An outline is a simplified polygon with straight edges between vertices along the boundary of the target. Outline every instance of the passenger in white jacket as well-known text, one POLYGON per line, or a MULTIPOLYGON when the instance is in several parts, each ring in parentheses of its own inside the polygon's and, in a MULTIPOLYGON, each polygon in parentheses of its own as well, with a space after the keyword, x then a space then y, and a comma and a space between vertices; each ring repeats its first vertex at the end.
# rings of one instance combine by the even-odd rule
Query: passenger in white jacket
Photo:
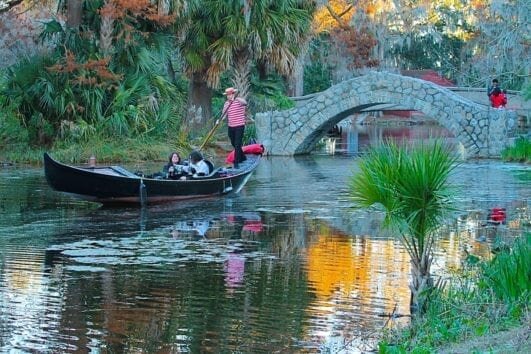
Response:
POLYGON ((186 167, 186 171, 194 177, 205 176, 209 175, 210 171, 209 165, 204 161, 202 154, 198 151, 193 150, 190 155, 190 165, 186 167))

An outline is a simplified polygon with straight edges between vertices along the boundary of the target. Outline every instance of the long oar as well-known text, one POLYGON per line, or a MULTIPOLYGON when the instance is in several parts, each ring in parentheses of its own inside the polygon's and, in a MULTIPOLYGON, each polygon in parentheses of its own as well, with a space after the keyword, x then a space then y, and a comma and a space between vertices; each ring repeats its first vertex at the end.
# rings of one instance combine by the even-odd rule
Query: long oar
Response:
POLYGON ((216 123, 210 131, 205 138, 203 142, 198 149, 199 151, 203 149, 203 148, 213 135, 214 133, 221 124, 223 119, 224 118, 233 102, 236 100, 237 94, 236 92, 234 99, 233 99, 229 104, 226 110, 222 109, 222 114, 220 118, 216 121, 216 123))

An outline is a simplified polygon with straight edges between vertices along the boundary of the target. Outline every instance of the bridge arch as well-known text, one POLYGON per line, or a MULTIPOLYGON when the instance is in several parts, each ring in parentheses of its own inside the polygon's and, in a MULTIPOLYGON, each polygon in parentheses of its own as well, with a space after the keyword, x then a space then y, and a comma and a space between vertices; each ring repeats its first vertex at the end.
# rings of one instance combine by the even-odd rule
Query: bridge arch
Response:
POLYGON ((516 114, 512 111, 493 108, 473 102, 445 88, 427 81, 395 74, 380 72, 372 72, 365 75, 341 82, 324 91, 310 96, 296 107, 288 110, 258 113, 255 117, 257 136, 271 155, 293 155, 309 153, 330 128, 351 114, 376 110, 393 109, 397 107, 419 111, 435 119, 452 133, 459 142, 466 157, 497 157, 509 143, 509 138, 513 136, 516 125, 516 114))

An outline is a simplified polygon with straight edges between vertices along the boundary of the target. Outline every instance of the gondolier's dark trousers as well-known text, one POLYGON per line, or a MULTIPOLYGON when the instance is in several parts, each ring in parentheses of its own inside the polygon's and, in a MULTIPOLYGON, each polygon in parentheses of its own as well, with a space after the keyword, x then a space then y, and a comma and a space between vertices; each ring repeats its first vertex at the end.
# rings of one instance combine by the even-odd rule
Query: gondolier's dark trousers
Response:
POLYGON ((246 160, 245 156, 242 149, 242 142, 245 128, 245 124, 241 126, 233 127, 228 127, 228 135, 230 139, 231 144, 234 148, 235 152, 234 163, 235 165, 246 160))

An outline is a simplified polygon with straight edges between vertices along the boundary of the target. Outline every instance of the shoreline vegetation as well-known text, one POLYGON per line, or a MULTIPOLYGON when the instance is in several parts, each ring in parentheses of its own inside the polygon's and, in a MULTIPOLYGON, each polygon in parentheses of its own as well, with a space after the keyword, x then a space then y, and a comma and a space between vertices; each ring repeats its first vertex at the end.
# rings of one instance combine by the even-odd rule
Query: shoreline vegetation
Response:
MULTIPOLYGON (((476 338, 480 343, 485 336, 516 327, 529 326, 531 291, 531 233, 527 230, 531 223, 527 218, 518 221, 521 229, 518 236, 507 238, 498 233, 497 240, 491 247, 491 257, 482 258, 465 250, 465 257, 460 267, 447 269, 451 272, 447 279, 432 276, 431 268, 436 237, 453 207, 454 193, 448 179, 457 163, 457 157, 441 140, 428 143, 421 143, 416 146, 403 146, 393 142, 371 147, 366 155, 362 156, 358 164, 359 171, 352 176, 349 184, 350 196, 355 207, 368 208, 379 206, 385 213, 385 226, 391 229, 407 251, 411 261, 410 284, 411 297, 410 302, 411 322, 402 328, 385 329, 378 345, 378 350, 380 354, 411 353, 436 353, 455 342, 461 342, 476 338)), ((481 343, 494 353, 508 343, 481 343)), ((463 353, 475 353, 476 349, 470 348, 463 353)), ((527 345, 529 341, 528 336, 523 343, 527 345)))
MULTIPOLYGON (((189 141, 183 136, 176 139, 169 137, 141 137, 121 138, 118 142, 112 139, 93 137, 84 142, 58 141, 49 149, 41 147, 29 147, 24 144, 10 144, 4 147, 0 146, 0 166, 10 166, 14 164, 25 164, 38 166, 42 165, 42 157, 44 152, 49 152, 62 161, 69 163, 80 164, 87 163, 90 156, 96 156, 98 162, 111 163, 147 162, 151 161, 158 162, 165 161, 169 151, 178 151, 184 155, 201 144, 202 136, 189 141)), ((531 164, 531 138, 522 136, 515 139, 514 144, 503 151, 499 158, 504 161, 531 164)), ((365 122, 364 125, 395 126, 405 126, 438 124, 432 119, 379 118, 365 122)), ((221 154, 230 151, 231 147, 225 143, 226 138, 218 131, 213 138, 205 148, 210 155, 221 154)), ((254 137, 253 131, 250 137, 254 137)))
POLYGON ((410 353, 529 353, 531 348, 531 314, 530 310, 531 290, 531 233, 528 232, 512 241, 501 241, 493 247, 494 257, 490 260, 481 260, 472 254, 468 257, 462 269, 451 276, 449 280, 439 282, 432 293, 424 316, 415 317, 407 327, 392 329, 384 331, 378 350, 383 354, 410 353))

